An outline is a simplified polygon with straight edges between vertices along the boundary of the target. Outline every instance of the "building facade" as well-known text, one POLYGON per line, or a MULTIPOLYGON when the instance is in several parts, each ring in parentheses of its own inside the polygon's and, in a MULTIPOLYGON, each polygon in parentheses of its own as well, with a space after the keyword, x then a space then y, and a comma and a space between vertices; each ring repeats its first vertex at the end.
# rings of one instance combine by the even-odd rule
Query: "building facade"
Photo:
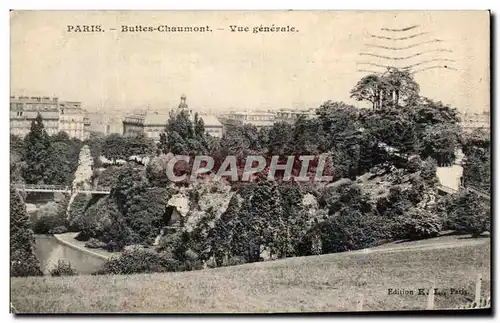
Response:
POLYGON ((315 116, 315 109, 282 109, 277 111, 276 112, 276 121, 279 121, 293 123, 300 117, 302 116, 308 119, 316 117, 315 116))
POLYGON ((10 133, 23 138, 30 132, 31 124, 36 118, 39 113, 41 115, 45 129, 48 135, 54 135, 62 131, 66 132, 69 137, 84 140, 88 137, 89 120, 85 118, 85 112, 82 108, 80 102, 70 101, 61 101, 56 97, 46 97, 10 96, 10 133))
POLYGON ((143 111, 138 111, 130 115, 125 117, 123 121, 123 136, 136 136, 140 134, 144 134, 145 136, 159 142, 160 134, 164 132, 167 123, 170 115, 163 113, 159 113, 158 111, 148 110, 143 111))
MULTIPOLYGON (((171 115, 174 115, 184 110, 192 121, 194 121, 194 113, 192 109, 190 109, 186 102, 186 96, 182 94, 180 103, 177 108, 172 110, 169 112, 150 109, 135 112, 130 115, 125 117, 123 121, 123 135, 128 136, 135 136, 141 133, 145 134, 146 137, 151 138, 156 141, 160 141, 160 134, 165 132, 165 128, 171 115)), ((223 127, 216 117, 208 115, 198 115, 204 122, 205 132, 210 135, 216 137, 222 137, 223 127)))
POLYGON ((40 113, 42 117, 46 132, 50 135, 58 134, 59 130, 59 105, 58 98, 18 96, 18 97, 10 96, 10 133, 23 138, 30 132, 32 121, 36 119, 37 115, 40 113))
POLYGON ((253 111, 249 112, 237 111, 232 111, 222 116, 223 122, 226 126, 237 125, 242 125, 249 124, 259 128, 271 127, 276 121, 276 113, 269 111, 253 111))
POLYGON ((126 114, 122 110, 118 109, 111 109, 107 108, 105 109, 101 109, 97 111, 87 113, 90 123, 89 127, 89 131, 99 133, 104 135, 117 134, 123 134, 123 121, 126 114))
POLYGON ((65 101, 59 103, 59 130, 67 133, 70 138, 77 138, 81 140, 84 140, 86 136, 85 133, 84 121, 85 115, 82 110, 80 102, 65 101))
POLYGON ((460 116, 461 120, 461 124, 463 128, 466 132, 471 132, 476 129, 480 129, 489 130, 490 128, 490 121, 491 117, 489 111, 485 111, 482 113, 465 113, 460 116))

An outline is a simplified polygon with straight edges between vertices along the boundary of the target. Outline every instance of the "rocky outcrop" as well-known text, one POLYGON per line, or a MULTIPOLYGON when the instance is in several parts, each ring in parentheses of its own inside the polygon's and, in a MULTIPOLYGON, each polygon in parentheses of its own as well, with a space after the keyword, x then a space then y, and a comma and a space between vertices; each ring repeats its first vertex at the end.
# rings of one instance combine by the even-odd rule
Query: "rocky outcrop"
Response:
POLYGON ((81 150, 79 156, 79 163, 76 171, 74 180, 72 184, 73 189, 78 188, 91 188, 91 180, 93 173, 92 167, 93 163, 93 159, 92 159, 89 147, 86 145, 84 145, 81 150))
POLYGON ((69 217, 69 212, 72 204, 77 194, 77 189, 88 189, 92 188, 92 182, 93 168, 92 170, 93 163, 93 159, 89 147, 85 144, 81 149, 79 156, 79 163, 76 171, 75 172, 75 177, 72 184, 72 193, 69 200, 67 207, 66 212, 67 217, 69 217))
POLYGON ((214 224, 217 219, 225 212, 233 194, 229 185, 219 182, 202 181, 191 184, 189 187, 178 189, 178 192, 171 197, 167 203, 169 206, 173 206, 182 218, 183 229, 189 232, 197 225, 200 220, 206 216, 213 216, 209 225, 214 224))

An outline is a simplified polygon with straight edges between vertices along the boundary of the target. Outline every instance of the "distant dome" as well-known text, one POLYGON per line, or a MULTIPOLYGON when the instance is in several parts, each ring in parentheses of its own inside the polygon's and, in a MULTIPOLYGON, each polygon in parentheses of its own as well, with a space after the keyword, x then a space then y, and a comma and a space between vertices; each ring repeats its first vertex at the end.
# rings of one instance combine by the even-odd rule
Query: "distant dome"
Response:
POLYGON ((186 103, 186 96, 187 95, 183 94, 181 96, 181 101, 178 107, 178 109, 186 109, 186 110, 188 109, 188 105, 186 103))

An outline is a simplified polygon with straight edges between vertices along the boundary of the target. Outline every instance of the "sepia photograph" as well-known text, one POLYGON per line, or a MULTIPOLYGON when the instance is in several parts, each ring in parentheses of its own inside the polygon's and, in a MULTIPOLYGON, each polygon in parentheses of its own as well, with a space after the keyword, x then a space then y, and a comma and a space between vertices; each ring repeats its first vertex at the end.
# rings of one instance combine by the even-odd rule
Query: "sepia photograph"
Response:
POLYGON ((437 11, 369 10, 11 10, 9 14, 10 54, 10 279, 9 311, 13 314, 89 314, 112 313, 184 314, 401 313, 492 313, 491 226, 492 197, 491 160, 491 12, 487 10, 437 11))

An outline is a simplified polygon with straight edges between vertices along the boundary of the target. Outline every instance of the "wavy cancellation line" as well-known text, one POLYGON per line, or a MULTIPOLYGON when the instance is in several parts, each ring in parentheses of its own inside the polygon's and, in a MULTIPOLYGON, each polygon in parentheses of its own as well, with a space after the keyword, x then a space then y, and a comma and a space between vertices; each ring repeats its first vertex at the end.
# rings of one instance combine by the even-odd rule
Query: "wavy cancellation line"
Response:
POLYGON ((455 68, 450 66, 444 65, 435 65, 437 66, 432 66, 424 68, 414 71, 411 72, 411 74, 415 74, 421 72, 432 69, 436 69, 440 68, 450 70, 457 71, 459 70, 455 68))
POLYGON ((379 67, 386 68, 394 67, 401 70, 407 70, 412 68, 418 66, 429 63, 436 62, 456 62, 454 61, 456 60, 443 58, 444 59, 434 59, 426 60, 413 64, 405 66, 397 67, 399 66, 394 66, 378 64, 375 63, 362 61, 363 62, 355 62, 358 64, 363 65, 367 65, 379 67))
POLYGON ((358 72, 364 72, 372 74, 380 74, 381 72, 371 70, 363 69, 357 69, 358 72))
POLYGON ((381 55, 370 53, 361 53, 358 55, 365 56, 369 56, 374 57, 391 60, 403 60, 423 55, 424 54, 432 52, 453 52, 452 50, 446 49, 434 49, 432 50, 428 50, 424 51, 411 55, 403 57, 393 57, 381 55))
MULTIPOLYGON (((431 66, 423 68, 414 71, 410 71, 409 70, 410 74, 414 74, 422 72, 427 70, 436 69, 443 69, 455 71, 457 71, 459 70, 451 66, 445 65, 433 65, 435 66, 431 66)), ((373 74, 381 74, 385 71, 377 71, 368 69, 364 69, 361 68, 357 69, 357 72, 363 72, 373 74)), ((384 66, 380 65, 380 67, 386 67, 384 66)))
POLYGON ((399 29, 382 28, 380 29, 383 31, 400 32, 402 32, 407 31, 418 27, 421 25, 414 25, 412 26, 411 26, 399 29))
POLYGON ((442 42, 444 40, 438 39, 435 39, 431 40, 414 44, 402 47, 385 46, 381 45, 373 44, 365 44, 365 46, 369 47, 385 49, 390 50, 404 50, 409 49, 420 46, 425 44, 438 42, 442 42))
POLYGON ((428 34, 428 32, 422 32, 420 33, 408 36, 396 38, 392 37, 382 36, 370 34, 369 33, 370 37, 374 38, 390 40, 401 40, 410 39, 423 35, 428 34))

